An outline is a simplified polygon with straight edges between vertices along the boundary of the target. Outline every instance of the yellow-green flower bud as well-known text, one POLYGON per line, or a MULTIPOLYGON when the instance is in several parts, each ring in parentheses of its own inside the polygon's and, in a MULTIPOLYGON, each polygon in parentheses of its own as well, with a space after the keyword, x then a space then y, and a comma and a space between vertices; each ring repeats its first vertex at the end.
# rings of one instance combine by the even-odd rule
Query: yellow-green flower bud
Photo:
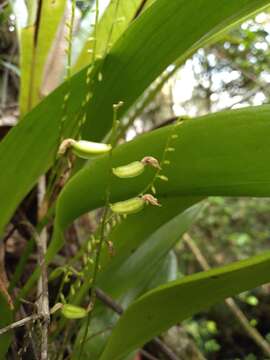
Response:
POLYGON ((145 201, 140 197, 136 197, 125 201, 118 202, 110 205, 112 211, 115 213, 123 215, 133 214, 138 212, 142 210, 145 204, 145 201))
POLYGON ((88 313, 86 309, 84 309, 84 308, 69 304, 64 304, 61 310, 62 314, 62 315, 68 319, 80 319, 86 317, 88 313))
POLYGON ((82 158, 86 159, 90 158, 94 155, 99 155, 104 154, 110 151, 111 149, 111 145, 109 144, 99 143, 81 140, 72 144, 72 149, 75 155, 82 158))
POLYGON ((127 165, 118 167, 117 168, 113 168, 113 174, 120 178, 130 178, 135 177, 143 173, 145 167, 143 163, 139 161, 135 161, 127 165))
POLYGON ((71 148, 75 155, 82 158, 87 159, 93 157, 91 156, 100 155, 109 152, 112 148, 110 144, 99 143, 88 141, 82 140, 76 141, 73 139, 65 139, 60 146, 58 153, 60 155, 64 155, 67 150, 71 148))

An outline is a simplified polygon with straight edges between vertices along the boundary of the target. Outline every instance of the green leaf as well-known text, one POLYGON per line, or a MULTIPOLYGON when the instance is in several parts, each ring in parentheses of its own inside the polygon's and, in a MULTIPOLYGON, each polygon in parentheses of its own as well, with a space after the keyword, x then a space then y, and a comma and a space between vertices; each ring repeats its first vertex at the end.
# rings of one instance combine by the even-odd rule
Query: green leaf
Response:
MULTIPOLYGON (((99 306, 98 303, 88 332, 89 336, 88 335, 89 340, 85 344, 83 354, 84 358, 89 358, 90 356, 95 359, 98 359, 105 347, 112 330, 108 328, 108 324, 113 328, 120 317, 105 306, 99 306)), ((176 279, 178 267, 177 260, 175 255, 172 250, 165 258, 160 261, 154 277, 152 277, 149 273, 145 272, 145 276, 148 282, 147 289, 149 289, 176 279)), ((128 306, 137 296, 137 295, 142 293, 143 285, 136 289, 129 289, 116 301, 124 307, 128 306)), ((85 328, 85 324, 80 330, 72 356, 73 359, 77 359, 80 349, 79 345, 84 333, 85 328)))
POLYGON ((172 249, 160 262, 155 273, 155 274, 150 282, 147 286, 147 291, 151 290, 161 285, 163 285, 169 282, 176 280, 178 276, 178 262, 177 257, 174 251, 172 249))
POLYGON ((20 42, 20 67, 21 71, 20 82, 20 98, 19 96, 20 112, 21 116, 25 115, 31 108, 29 95, 31 86, 32 73, 33 69, 33 62, 34 42, 35 26, 27 26, 29 27, 22 28, 20 34, 21 37, 20 42))
POLYGON ((29 111, 41 100, 41 88, 45 73, 45 67, 47 59, 56 35, 57 30, 61 22, 64 12, 66 4, 66 0, 57 0, 53 1, 49 0, 43 0, 39 5, 41 9, 36 8, 36 2, 30 2, 32 11, 31 12, 31 27, 29 24, 24 28, 21 29, 20 36, 20 60, 21 76, 20 99, 20 111, 22 117, 24 115, 29 111), (37 11, 40 11, 40 17, 37 23, 36 16, 37 11))
POLYGON ((270 266, 270 252, 260 256, 256 256, 244 261, 236 262, 230 265, 209 271, 185 277, 184 279, 169 283, 145 294, 131 305, 120 319, 114 330, 107 346, 100 360, 107 360, 111 359, 118 360, 133 350, 141 346, 150 339, 164 331, 174 324, 183 320, 200 311, 209 307, 225 298, 265 283, 270 280, 269 270, 270 266), (139 332, 136 324, 143 324, 139 332))
MULTIPOLYGON (((97 279, 98 286, 115 298, 119 297, 126 293, 129 289, 133 289, 133 293, 140 293, 144 281, 149 282, 149 277, 144 276, 147 268, 151 278, 155 272, 160 261, 170 250, 195 219, 200 207, 197 206, 188 210, 186 210, 201 198, 185 197, 183 198, 176 198, 164 199, 164 206, 160 208, 154 208, 148 207, 143 212, 130 216, 119 224, 111 233, 109 239, 113 242, 116 256, 112 258, 108 253, 107 248, 104 248, 101 257, 101 271, 97 279), (111 274, 114 274, 114 283, 111 282, 111 274), (168 238, 163 235, 169 233, 171 234, 168 238)), ((75 304, 80 304, 91 285, 91 278, 90 281, 85 281, 75 295, 70 301, 75 304)))
MULTIPOLYGON (((183 208, 187 208, 198 199, 177 199, 164 201, 163 209, 154 209, 157 211, 152 211, 152 221, 157 227, 151 234, 146 237, 146 232, 141 231, 136 228, 143 228, 146 222, 144 221, 133 223, 132 227, 129 221, 129 232, 127 232, 127 224, 124 225, 126 231, 116 231, 112 238, 116 244, 120 241, 120 245, 116 251, 117 255, 100 274, 98 278, 98 286, 115 298, 117 298, 127 291, 146 287, 149 282, 149 277, 152 278, 158 270, 160 263, 190 226, 195 220, 201 206, 192 207, 183 212, 181 209, 177 215, 172 215, 173 211, 171 209, 171 204, 175 209, 177 204, 181 204, 183 208), (155 219, 159 217, 158 212, 168 212, 172 216, 169 220, 160 226, 155 219), (110 274, 114 274, 112 282, 110 274)), ((145 214, 146 220, 150 221, 149 214, 145 214)))
POLYGON ((241 0, 235 1, 217 0, 192 0, 188 1, 182 0, 157 0, 138 18, 132 23, 124 34, 114 46, 100 71, 104 80, 100 82, 96 81, 91 90, 93 95, 87 114, 87 120, 82 137, 89 139, 102 138, 110 128, 113 116, 113 105, 123 100, 124 104, 119 111, 120 116, 125 114, 130 107, 142 94, 153 81, 172 63, 180 57, 182 63, 199 48, 204 46, 218 36, 227 31, 234 25, 256 11, 267 7, 270 1, 256 0, 241 0))
MULTIPOLYGON (((40 175, 47 171, 54 161, 59 139, 59 122, 63 114, 61 106, 65 94, 67 89, 67 84, 65 84, 47 98, 21 121, 0 143, 0 166, 1 170, 0 175, 1 203, 0 212, 0 233, 2 233, 4 227, 23 198, 32 188, 40 175), (20 148, 20 152, 15 150, 20 148)), ((68 108, 68 117, 65 133, 67 137, 72 135, 72 128, 78 119, 75 114, 80 115, 79 109, 82 99, 84 87, 73 87, 68 108)), ((80 80, 80 75, 75 80, 80 80)))
MULTIPOLYGON (((175 151, 170 154, 171 165, 164 170, 169 179, 168 183, 160 181, 156 184, 158 197, 174 198, 178 196, 204 197, 212 195, 233 196, 270 196, 270 173, 268 162, 270 151, 268 144, 268 134, 270 130, 270 123, 269 119, 270 109, 269 105, 251 108, 222 112, 187 121, 178 126, 174 131, 177 136, 173 144, 175 151)), ((108 171, 108 156, 102 156, 91 163, 75 175, 65 187, 58 199, 55 223, 55 231, 46 256, 49 262, 64 244, 63 231, 71 222, 84 213, 102 206, 104 202, 108 171)), ((170 126, 145 134, 128 143, 119 146, 113 153, 113 166, 117 166, 137 160, 147 156, 154 156, 157 160, 161 158, 168 137, 172 132, 172 127, 170 126)), ((120 180, 116 178, 112 180, 111 202, 131 198, 140 193, 151 180, 154 173, 154 169, 147 169, 143 175, 134 179, 120 180)), ((30 280, 30 284, 33 280, 35 275, 30 280)))
POLYGON ((52 49, 53 44, 56 37, 57 30, 61 24, 66 6, 66 0, 43 0, 41 3, 41 9, 40 20, 38 25, 38 29, 36 29, 37 37, 37 42, 35 46, 34 53, 34 64, 32 84, 32 88, 28 88, 31 90, 31 107, 35 106, 41 99, 41 89, 45 74, 46 62, 47 62, 49 53, 52 49))
POLYGON ((175 198, 162 199, 163 207, 146 207, 143 212, 130 216, 120 222, 120 224, 113 229, 110 234, 110 239, 113 243, 118 257, 111 258, 107 251, 103 251, 101 259, 102 268, 104 269, 108 267, 112 269, 113 267, 118 268, 126 259, 137 251, 142 244, 164 225, 196 203, 201 200, 201 198, 195 197, 173 197, 175 198))
MULTIPOLYGON (((84 132, 85 136, 98 140, 102 138, 110 126, 112 104, 122 99, 125 101, 125 112, 146 87, 173 61, 181 56, 183 61, 198 47, 203 46, 212 37, 226 27, 263 8, 270 2, 266 0, 241 0, 230 2, 226 0, 190 0, 187 7, 183 0, 177 1, 158 0, 147 9, 128 29, 115 45, 103 64, 102 72, 106 75, 106 81, 99 83, 97 74, 96 82, 93 86, 94 98, 89 107, 88 119, 89 123, 84 132), (177 35, 168 37, 171 32, 177 35), (190 24, 190 17, 195 21, 190 24)), ((44 173, 51 165, 58 147, 58 137, 59 125, 63 115, 62 108, 63 99, 70 85, 71 93, 67 112, 68 117, 65 123, 65 136, 70 138, 74 125, 82 118, 81 104, 88 90, 85 85, 86 70, 83 70, 70 81, 62 86, 47 98, 15 127, 0 144, 0 183, 1 195, 0 222, 0 234, 22 199, 33 186, 40 175, 44 173), (21 149, 18 154, 14 149, 21 149)))
MULTIPOLYGON (((186 121, 174 128, 175 134, 179 136, 173 140, 175 151, 168 154, 171 165, 164 167, 163 172, 168 178, 168 182, 158 181, 155 185, 158 197, 195 196, 203 197, 212 195, 233 196, 270 196, 270 172, 268 164, 270 149, 267 142, 270 125, 269 117, 270 113, 270 106, 262 106, 251 108, 221 112, 186 121)), ((57 206, 57 225, 63 229, 79 216, 86 212, 102 206, 104 201, 108 170, 108 156, 103 156, 84 167, 77 175, 72 178, 61 193, 57 206)), ((113 154, 113 166, 117 166, 137 160, 146 156, 153 156, 159 160, 164 150, 165 144, 172 131, 172 127, 168 126, 150 133, 145 134, 132 141, 117 147, 113 154)), ((112 179, 111 203, 134 197, 142 191, 152 178, 155 170, 148 169, 142 175, 134 179, 112 179)))
MULTIPOLYGON (((112 0, 109 5, 102 17, 97 26, 96 53, 97 56, 103 57, 108 51, 116 41, 124 32, 133 18, 142 0, 112 0)), ((80 70, 84 67, 90 64, 92 60, 92 55, 88 50, 93 50, 93 46, 94 42, 85 41, 86 42, 73 68, 73 72, 76 72, 80 70)))
MULTIPOLYGON (((270 173, 268 162, 270 151, 268 144, 268 136, 270 129, 270 106, 262 106, 238 110, 222 112, 183 122, 183 123, 173 130, 177 136, 173 144, 175 151, 170 153, 171 165, 164 170, 169 178, 168 182, 159 181, 156 185, 158 197, 174 198, 178 196, 193 196, 204 197, 212 195, 233 196, 270 196, 270 173)), ((107 185, 108 167, 108 156, 103 156, 94 160, 75 175, 64 188, 58 199, 53 237, 47 252, 47 261, 49 262, 61 248, 64 242, 63 233, 65 228, 74 220, 82 214, 100 207, 104 204, 105 190, 107 185)), ((168 126, 151 133, 147 133, 129 142, 118 147, 113 153, 113 167, 128 163, 147 156, 154 156, 157 160, 161 158, 168 137, 172 132, 172 127, 168 126)), ((112 180, 111 193, 111 203, 134 197, 141 192, 154 176, 154 169, 147 169, 140 177, 122 180, 117 178, 112 180)), ((36 273, 29 281, 29 285, 33 282, 37 275, 36 273)))
MULTIPOLYGON (((182 210, 188 207, 198 199, 190 198, 182 199, 178 198, 166 200, 166 206, 162 209, 147 208, 143 218, 138 214, 127 219, 115 230, 110 238, 114 242, 116 247, 115 251, 117 255, 109 262, 103 261, 104 267, 98 279, 98 286, 118 302, 125 308, 147 288, 155 285, 159 285, 175 278, 177 269, 177 264, 174 257, 168 255, 170 250, 195 219, 201 206, 195 206, 185 211, 182 210), (112 285, 112 275, 114 280, 112 285)), ((72 303, 80 303, 91 285, 91 283, 87 284, 86 278, 76 296, 72 299, 72 303)), ((97 344, 90 341, 85 344, 84 353, 84 357, 92 356, 97 358, 97 344)), ((104 315, 104 310, 98 309, 97 314, 94 315, 95 323, 99 324, 104 315)), ((105 339, 103 335, 99 341, 99 349, 105 346, 105 339)), ((78 345, 84 333, 82 329, 77 338, 78 345)), ((109 321, 115 323, 116 321, 115 317, 109 321)), ((90 333, 94 331, 91 325, 90 333)), ((74 355, 76 359, 76 349, 74 355)))

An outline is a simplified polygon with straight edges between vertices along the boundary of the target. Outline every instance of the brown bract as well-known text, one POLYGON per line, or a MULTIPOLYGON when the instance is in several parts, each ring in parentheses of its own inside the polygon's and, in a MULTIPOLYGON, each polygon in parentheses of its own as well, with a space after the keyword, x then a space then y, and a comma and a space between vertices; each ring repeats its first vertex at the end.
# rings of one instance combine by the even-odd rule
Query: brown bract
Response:
POLYGON ((142 196, 142 199, 148 204, 152 204, 150 205, 161 207, 161 205, 155 197, 150 194, 146 194, 142 196))
POLYGON ((71 138, 67 139, 63 140, 63 141, 60 146, 58 151, 58 155, 64 155, 69 148, 77 142, 73 139, 69 139, 71 138))
POLYGON ((140 161, 145 165, 149 165, 160 170, 161 170, 161 168, 158 160, 155 158, 151 156, 147 156, 145 157, 140 161))

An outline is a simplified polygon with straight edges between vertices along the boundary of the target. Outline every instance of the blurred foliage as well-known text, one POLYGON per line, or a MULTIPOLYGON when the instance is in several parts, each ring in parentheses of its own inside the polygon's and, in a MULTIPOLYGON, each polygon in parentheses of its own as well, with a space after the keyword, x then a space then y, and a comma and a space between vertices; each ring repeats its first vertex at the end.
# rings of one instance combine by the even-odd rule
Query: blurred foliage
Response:
POLYGON ((267 225, 270 223, 270 199, 248 199, 242 198, 236 199, 228 198, 214 197, 205 202, 206 206, 202 212, 196 225, 192 227, 191 235, 197 242, 201 250, 207 249, 205 255, 211 265, 228 263, 234 260, 245 258, 255 253, 264 251, 269 245, 270 232, 267 225))
POLYGON ((19 85, 18 78, 19 74, 17 64, 17 56, 18 52, 16 35, 15 26, 15 19, 8 2, 3 2, 0 6, 0 110, 6 107, 7 105, 16 101, 18 94, 19 85))
MULTIPOLYGON (((247 257, 255 253, 263 252, 269 245, 270 232, 267 225, 270 221, 270 199, 249 199, 243 198, 235 199, 231 198, 213 197, 205 201, 205 206, 196 223, 189 232, 190 236, 195 240, 197 245, 212 267, 247 257)), ((184 326, 208 359, 237 359, 240 355, 239 359, 262 359, 263 355, 243 331, 242 327, 235 319, 224 305, 218 305, 208 311, 186 322, 184 326)), ((270 319, 268 302, 269 290, 267 286, 262 289, 257 289, 240 294, 237 299, 238 305, 250 320, 250 324, 258 329, 266 339, 270 339, 267 323, 270 319)), ((181 271, 186 274, 202 270, 192 255, 181 242, 177 250, 181 271)))
MULTIPOLYGON (((269 21, 269 14, 264 13, 249 21, 233 31, 219 43, 199 51, 193 56, 192 67, 195 83, 191 99, 180 105, 186 113, 191 112, 195 101, 196 115, 223 109, 225 104, 232 108, 269 103, 270 93, 269 89, 270 75, 270 46, 269 21)), ((205 206, 198 220, 189 233, 211 266, 214 267, 240 259, 246 258, 252 254, 262 252, 269 247, 270 231, 268 225, 270 221, 270 199, 231 198, 213 197, 205 201, 205 206)), ((197 344, 207 359, 235 359, 256 360, 263 359, 264 355, 260 351, 244 333, 241 327, 228 311, 225 305, 220 305, 184 323, 185 327, 197 344)), ((269 294, 269 289, 265 287, 240 294, 237 299, 237 303, 250 320, 250 324, 258 329, 266 339, 270 341, 269 329, 267 325, 269 308, 267 301, 269 294)), ((176 249, 178 256, 181 273, 193 273, 202 269, 193 256, 181 242, 176 249)), ((153 108, 159 113, 160 103, 156 108, 152 106, 149 112, 155 115, 153 108)))

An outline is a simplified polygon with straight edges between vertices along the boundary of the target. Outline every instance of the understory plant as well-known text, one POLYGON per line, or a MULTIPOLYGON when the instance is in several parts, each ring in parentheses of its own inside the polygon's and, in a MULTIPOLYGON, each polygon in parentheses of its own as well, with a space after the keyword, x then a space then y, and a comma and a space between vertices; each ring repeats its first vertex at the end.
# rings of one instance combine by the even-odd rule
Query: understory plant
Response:
POLYGON ((159 335, 173 325, 226 298, 266 283, 270 280, 270 252, 192 275, 177 278, 171 251, 195 220, 202 206, 202 200, 210 196, 227 196, 268 197, 270 193, 269 149, 270 109, 268 105, 213 113, 197 118, 180 118, 171 123, 125 142, 125 134, 173 73, 196 51, 223 38, 233 27, 269 6, 269 0, 169 0, 112 0, 105 7, 101 0, 96 0, 84 11, 75 0, 33 1, 25 5, 28 16, 23 21, 19 15, 22 10, 16 1, 10 1, 15 14, 20 54, 20 120, 0 143, 0 232, 3 239, 7 239, 10 228, 22 227, 27 234, 27 243, 8 282, 0 280, 0 349, 2 358, 11 358, 14 335, 20 325, 26 326, 19 355, 48 359, 94 359, 107 360, 132 359, 148 341, 160 346, 159 335), (27 196, 34 197, 36 204, 34 220, 21 215, 21 205, 27 196), (31 257, 36 254, 35 266, 25 279, 24 273, 31 257), (28 312, 22 317, 22 307, 26 302, 28 312), (78 16, 82 17, 81 28, 77 28, 78 16), (55 58, 62 64, 61 69, 55 65, 55 58))

